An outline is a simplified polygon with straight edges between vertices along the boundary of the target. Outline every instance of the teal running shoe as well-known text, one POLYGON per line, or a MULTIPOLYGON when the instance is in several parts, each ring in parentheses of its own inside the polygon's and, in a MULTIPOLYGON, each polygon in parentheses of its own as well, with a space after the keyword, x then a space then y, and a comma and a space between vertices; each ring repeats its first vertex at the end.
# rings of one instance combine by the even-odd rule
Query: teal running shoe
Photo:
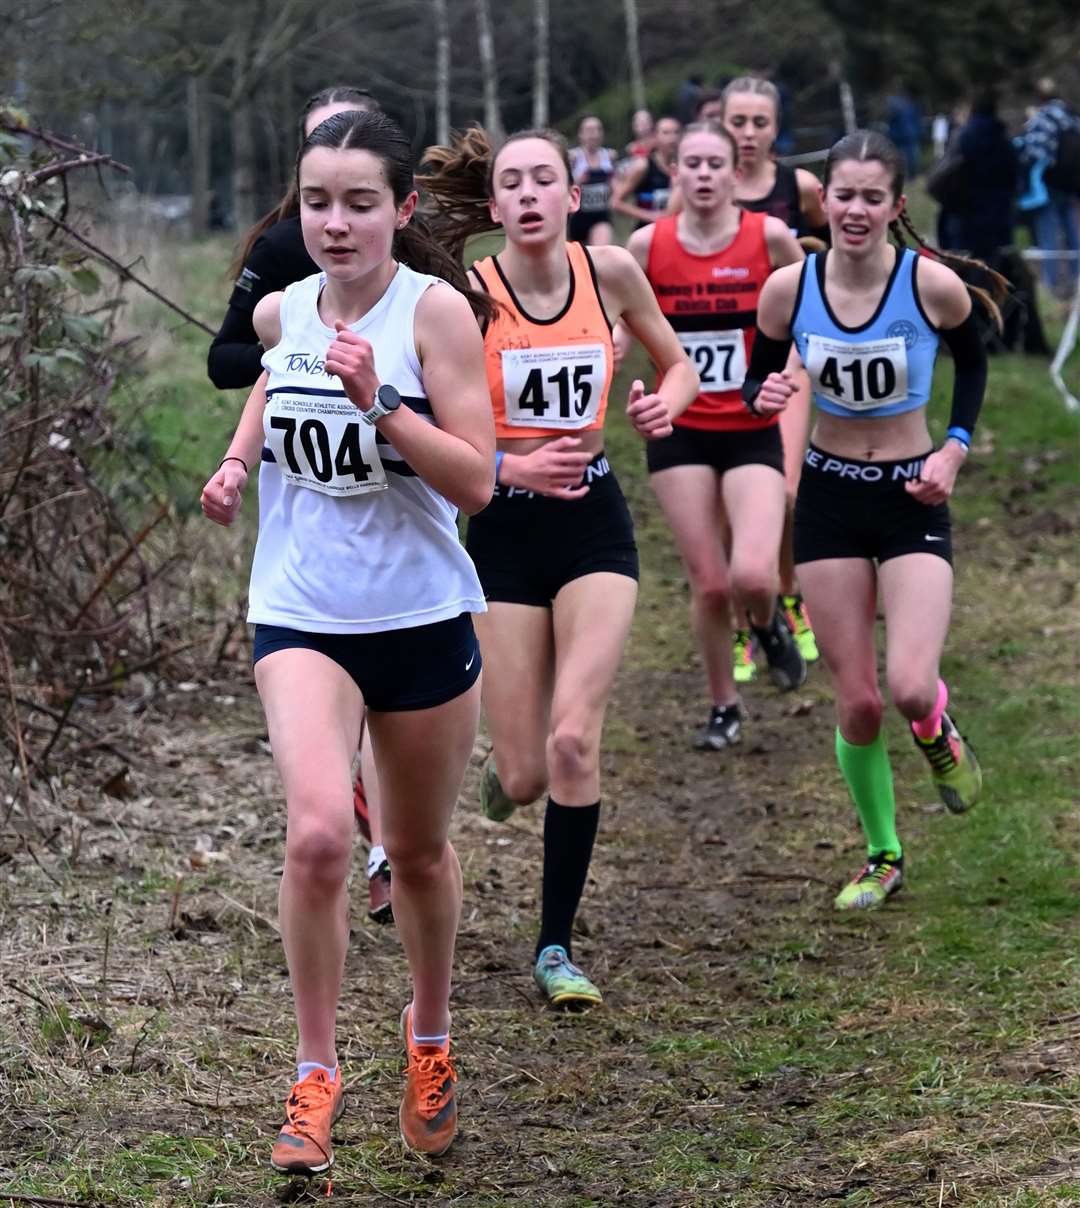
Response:
POLYGON ((571 962, 565 949, 558 945, 551 945, 540 951, 533 973, 535 982, 550 1004, 555 1007, 575 1007, 580 1009, 598 1005, 603 1001, 600 991, 580 969, 571 962))
POLYGON ((515 812, 517 805, 504 791, 498 777, 493 756, 489 756, 482 770, 479 788, 479 798, 483 814, 491 820, 498 822, 506 821, 515 812))
POLYGON ((962 813, 974 806, 981 796, 982 782, 981 768, 973 750, 959 732, 951 717, 946 711, 942 716, 941 730, 937 738, 926 742, 913 733, 914 743, 930 764, 932 779, 944 804, 952 813, 962 813))
POLYGON ((843 911, 880 908, 889 897, 900 889, 903 883, 903 857, 891 852, 881 852, 870 856, 867 862, 835 899, 834 905, 837 910, 843 911))

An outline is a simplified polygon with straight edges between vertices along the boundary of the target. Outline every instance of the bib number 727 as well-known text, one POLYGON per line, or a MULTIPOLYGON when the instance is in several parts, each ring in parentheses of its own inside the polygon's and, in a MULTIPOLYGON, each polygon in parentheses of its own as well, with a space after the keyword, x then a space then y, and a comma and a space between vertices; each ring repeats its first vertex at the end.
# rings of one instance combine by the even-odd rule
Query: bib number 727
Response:
POLYGON ((596 420, 603 395, 607 373, 607 355, 605 346, 598 344, 525 349, 506 349, 501 353, 507 423, 513 426, 573 429, 587 427, 596 420))

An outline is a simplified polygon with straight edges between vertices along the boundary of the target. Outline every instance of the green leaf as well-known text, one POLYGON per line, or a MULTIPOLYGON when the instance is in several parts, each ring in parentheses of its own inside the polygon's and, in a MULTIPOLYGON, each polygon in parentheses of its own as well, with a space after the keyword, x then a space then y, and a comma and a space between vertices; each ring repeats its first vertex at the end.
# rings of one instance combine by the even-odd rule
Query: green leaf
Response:
POLYGON ((68 337, 77 341, 97 341, 104 337, 104 326, 101 320, 93 316, 69 314, 62 315, 64 329, 68 337))
POLYGON ((75 287, 81 294, 87 295, 95 293, 101 286, 100 279, 94 270, 85 265, 74 270, 71 274, 75 287))

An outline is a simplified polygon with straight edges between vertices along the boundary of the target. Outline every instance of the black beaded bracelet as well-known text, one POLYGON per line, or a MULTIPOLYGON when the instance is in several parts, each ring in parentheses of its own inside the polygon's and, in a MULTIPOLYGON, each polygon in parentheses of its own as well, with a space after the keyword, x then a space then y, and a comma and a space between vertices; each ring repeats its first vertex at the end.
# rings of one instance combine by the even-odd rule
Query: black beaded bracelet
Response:
POLYGON ((244 467, 245 473, 249 473, 248 465, 243 459, 237 456, 226 456, 219 464, 219 469, 228 461, 233 460, 238 461, 244 467))

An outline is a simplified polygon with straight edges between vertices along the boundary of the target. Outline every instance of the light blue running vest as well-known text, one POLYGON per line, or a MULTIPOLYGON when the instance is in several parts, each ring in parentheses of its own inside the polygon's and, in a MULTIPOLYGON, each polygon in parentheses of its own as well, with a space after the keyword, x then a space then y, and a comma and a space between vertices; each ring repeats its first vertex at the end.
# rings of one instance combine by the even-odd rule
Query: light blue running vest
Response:
POLYGON ((875 315, 858 327, 845 327, 835 317, 824 294, 824 256, 814 253, 804 263, 792 327, 793 337, 810 379, 816 404, 824 413, 846 418, 866 417, 875 418, 901 414, 927 405, 931 389, 933 369, 939 341, 937 331, 925 315, 916 291, 916 267, 919 256, 909 249, 901 249, 875 315))

